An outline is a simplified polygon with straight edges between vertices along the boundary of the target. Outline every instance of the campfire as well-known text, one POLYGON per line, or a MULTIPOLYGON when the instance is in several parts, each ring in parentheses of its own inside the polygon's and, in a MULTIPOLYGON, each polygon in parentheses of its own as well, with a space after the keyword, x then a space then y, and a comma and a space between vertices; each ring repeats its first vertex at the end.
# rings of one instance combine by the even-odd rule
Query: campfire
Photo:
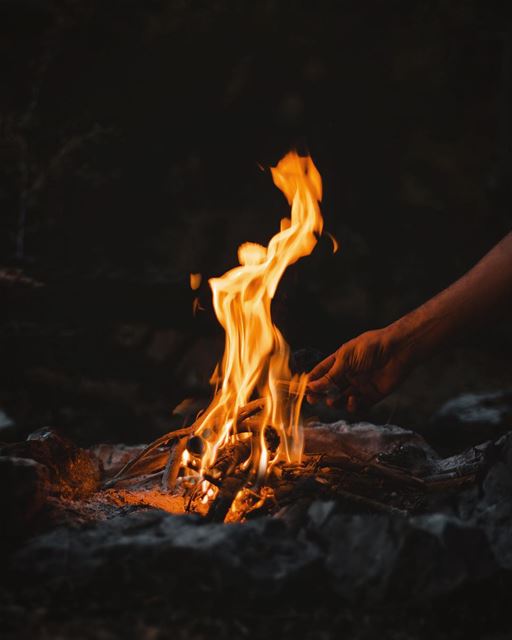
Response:
MULTIPOLYGON (((126 487, 135 492, 134 502, 140 501, 140 491, 152 490, 151 504, 161 506, 172 512, 196 512, 215 522, 243 521, 259 514, 274 514, 288 518, 303 504, 306 508, 316 497, 334 496, 357 510, 405 514, 419 510, 433 490, 455 488, 473 481, 482 461, 478 455, 471 465, 437 469, 433 452, 412 434, 344 426, 340 430, 334 425, 303 425, 301 410, 307 386, 307 374, 292 375, 289 366, 290 348, 272 319, 271 304, 279 283, 287 267, 312 252, 324 227, 319 205, 322 194, 321 177, 311 158, 290 152, 271 170, 274 183, 284 194, 291 208, 290 217, 281 220, 280 229, 266 247, 248 241, 238 248, 239 265, 221 276, 210 280, 216 316, 225 331, 224 355, 210 378, 214 389, 212 401, 191 425, 167 433, 138 452, 107 481, 104 488, 126 487), (165 494, 179 500, 162 501, 165 494)), ((200 274, 191 274, 191 288, 198 289, 201 278, 200 274)), ((194 302, 194 313, 199 305, 197 297, 194 302)))
MULTIPOLYGON (((225 353, 212 375, 213 395, 210 404, 188 425, 169 432, 148 445, 98 444, 84 450, 52 428, 40 428, 23 441, 0 446, 0 503, 5 550, 16 548, 12 558, 4 560, 4 589, 24 602, 60 602, 70 588, 79 606, 91 599, 106 607, 110 618, 115 606, 137 609, 141 603, 183 602, 232 603, 239 594, 262 609, 271 601, 281 603, 281 595, 300 593, 311 603, 311 586, 346 602, 420 602, 445 596, 510 568, 511 502, 502 500, 511 485, 512 432, 443 458, 418 433, 395 426, 338 420, 329 424, 305 418, 301 410, 308 383, 307 374, 292 375, 289 364, 290 348, 272 320, 271 303, 286 267, 312 252, 323 227, 319 206, 322 191, 321 178, 311 159, 290 152, 272 170, 273 182, 283 191, 291 207, 290 217, 282 220, 279 231, 266 246, 247 242, 238 249, 239 266, 210 281, 215 312, 225 332, 225 353)), ((198 289, 202 277, 196 273, 190 279, 192 290, 198 289)), ((485 402, 502 400, 501 396, 484 397, 485 402)))
MULTIPOLYGON (((279 232, 274 235, 266 247, 252 242, 243 243, 238 250, 239 265, 221 276, 210 280, 216 317, 226 332, 224 353, 211 378, 214 389, 212 401, 191 426, 166 434, 151 444, 117 474, 111 484, 142 476, 161 477, 162 489, 179 493, 187 498, 187 510, 215 514, 215 518, 230 521, 243 520, 247 514, 274 501, 274 487, 285 472, 300 468, 303 454, 303 430, 301 420, 301 408, 307 384, 307 374, 292 376, 289 365, 290 350, 283 336, 272 320, 271 303, 281 279, 288 266, 311 253, 323 228, 323 221, 318 204, 322 196, 321 177, 311 158, 290 151, 271 171, 274 183, 284 194, 291 208, 290 217, 282 219, 279 232)), ((191 287, 198 288, 199 274, 191 274, 191 287)))
MULTIPOLYGON (((427 512, 441 494, 446 496, 476 482, 489 462, 486 447, 472 449, 443 460, 418 434, 398 427, 363 423, 305 421, 301 411, 308 383, 307 373, 291 375, 289 346, 272 319, 272 301, 286 268, 312 252, 324 227, 319 205, 322 195, 322 179, 311 158, 290 152, 270 171, 275 185, 283 192, 290 206, 290 216, 281 220, 280 229, 265 246, 248 241, 238 248, 238 266, 210 282, 216 316, 225 331, 224 352, 210 379, 214 389, 211 402, 189 425, 170 431, 147 446, 101 444, 84 451, 50 428, 39 429, 22 442, 4 446, 0 452, 6 459, 6 487, 13 473, 22 494, 6 497, 11 527, 15 532, 37 513, 41 523, 71 519, 86 521, 117 515, 124 507, 162 509, 172 514, 195 513, 205 522, 242 522, 262 515, 273 516, 292 527, 307 521, 310 507, 317 501, 333 501, 349 513, 382 513, 399 517, 427 512)), ((191 289, 198 290, 202 276, 194 272, 190 277, 191 289)), ((192 311, 200 309, 197 296, 192 311)))

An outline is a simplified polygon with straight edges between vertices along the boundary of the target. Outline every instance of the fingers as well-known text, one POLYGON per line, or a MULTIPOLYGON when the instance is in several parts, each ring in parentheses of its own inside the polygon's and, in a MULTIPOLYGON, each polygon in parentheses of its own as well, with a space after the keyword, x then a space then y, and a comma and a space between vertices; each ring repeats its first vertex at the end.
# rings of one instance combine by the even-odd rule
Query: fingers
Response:
POLYGON ((359 378, 360 379, 353 379, 350 384, 338 397, 331 400, 327 399, 327 404, 332 407, 335 406, 345 408, 348 413, 354 414, 370 408, 382 399, 382 395, 371 381, 359 378))
POLYGON ((308 391, 318 395, 325 395, 328 389, 334 386, 333 382, 328 373, 316 380, 309 382, 307 387, 308 391))
POLYGON ((315 404, 320 400, 322 400, 329 404, 339 399, 341 391, 340 390, 340 386, 338 382, 335 383, 331 377, 331 373, 329 372, 323 376, 323 377, 308 384, 306 394, 307 401, 311 404, 315 404))
POLYGON ((357 390, 352 387, 350 387, 336 397, 327 398, 326 403, 329 407, 343 408, 349 413, 356 413, 362 406, 362 402, 357 390))
POLYGON ((364 334, 358 338, 345 344, 317 365, 310 373, 306 393, 307 402, 314 404, 322 399, 329 406, 342 406, 350 413, 358 412, 371 406, 382 399, 385 389, 382 383, 382 363, 376 359, 376 352, 372 345, 368 344, 364 334))
MULTIPOLYGON (((325 402, 327 404, 331 405, 340 399, 340 389, 328 379, 327 383, 322 387, 322 391, 317 391, 311 390, 308 385, 306 392, 306 400, 311 404, 315 404, 319 401, 325 402)), ((323 379, 316 381, 323 384, 323 379)))
POLYGON ((335 354, 332 354, 326 358, 313 368, 309 375, 306 398, 309 404, 316 404, 319 399, 323 399, 327 393, 328 389, 332 386, 332 382, 328 376, 328 373, 335 363, 335 354))
POLYGON ((356 359, 354 367, 354 350, 350 343, 346 343, 335 352, 318 364, 310 373, 306 394, 307 401, 312 405, 322 399, 329 406, 342 406, 350 413, 354 413, 371 406, 380 400, 382 396, 375 383, 374 377, 375 373, 373 363, 368 364, 356 359))
POLYGON ((316 366, 309 375, 306 398, 310 404, 314 404, 320 400, 324 400, 329 406, 333 406, 340 400, 340 394, 344 393, 351 383, 345 374, 345 361, 343 348, 340 348, 316 366))
POLYGON ((309 379, 310 383, 323 377, 332 367, 335 362, 335 354, 332 354, 326 358, 314 367, 309 374, 309 379))

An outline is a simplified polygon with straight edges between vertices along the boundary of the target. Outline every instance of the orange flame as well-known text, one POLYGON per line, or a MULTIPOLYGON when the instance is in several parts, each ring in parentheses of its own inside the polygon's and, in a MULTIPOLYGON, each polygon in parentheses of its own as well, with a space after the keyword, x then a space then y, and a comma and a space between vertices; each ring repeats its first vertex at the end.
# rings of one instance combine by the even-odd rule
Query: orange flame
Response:
POLYGON ((201 273, 190 273, 190 286, 192 290, 196 290, 200 287, 202 279, 202 277, 201 273))
MULTIPOLYGON (((215 313, 225 332, 225 346, 223 358, 211 377, 216 389, 212 402, 201 417, 196 432, 204 441, 204 449, 201 459, 201 474, 214 465, 222 448, 235 439, 248 434, 238 434, 237 421, 240 411, 255 396, 262 398, 263 408, 253 420, 250 454, 244 464, 253 482, 261 485, 270 469, 279 461, 300 462, 303 446, 300 411, 307 381, 306 374, 292 377, 289 367, 289 348, 279 329, 272 323, 271 302, 286 268, 312 251, 322 230, 323 221, 318 204, 322 196, 322 181, 319 173, 310 157, 299 157, 297 153, 291 151, 271 170, 274 183, 283 192, 291 206, 291 216, 281 221, 280 231, 273 236, 267 246, 246 242, 238 248, 239 265, 220 277, 209 279, 215 313), (266 432, 271 426, 279 435, 279 444, 271 451, 267 445, 266 432), (294 392, 288 393, 292 384, 294 392)), ((206 482, 204 496, 211 490, 206 482)))
POLYGON ((333 234, 329 232, 327 232, 327 236, 330 238, 333 245, 333 254, 337 253, 337 252, 339 249, 339 243, 333 234))

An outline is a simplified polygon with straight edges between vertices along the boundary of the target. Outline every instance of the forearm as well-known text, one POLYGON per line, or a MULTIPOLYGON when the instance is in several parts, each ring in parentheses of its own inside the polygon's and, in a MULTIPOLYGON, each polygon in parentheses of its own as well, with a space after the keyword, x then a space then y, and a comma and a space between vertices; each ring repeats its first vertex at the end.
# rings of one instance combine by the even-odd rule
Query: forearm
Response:
POLYGON ((512 233, 509 233, 468 272, 453 284, 417 309, 400 319, 389 327, 391 333, 399 338, 409 352, 412 363, 420 361, 449 343, 462 333, 471 329, 478 325, 499 306, 509 301, 512 297, 512 233))

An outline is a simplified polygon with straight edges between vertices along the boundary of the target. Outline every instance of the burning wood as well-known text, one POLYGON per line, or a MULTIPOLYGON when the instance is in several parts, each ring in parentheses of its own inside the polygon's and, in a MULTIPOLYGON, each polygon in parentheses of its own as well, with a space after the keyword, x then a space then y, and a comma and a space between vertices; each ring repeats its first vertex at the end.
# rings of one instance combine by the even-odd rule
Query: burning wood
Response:
MULTIPOLYGON (((246 461, 250 458, 252 442, 259 434, 251 429, 258 424, 253 412, 258 405, 255 401, 241 416, 237 435, 223 448, 214 465, 199 476, 197 472, 204 446, 190 426, 190 437, 183 437, 183 429, 176 431, 177 437, 167 436, 170 446, 155 448, 151 445, 141 452, 106 484, 128 484, 135 488, 149 482, 157 483, 161 480, 163 488, 185 498, 185 510, 201 513, 213 521, 232 521, 248 519, 260 514, 275 515, 293 523, 298 517, 299 503, 307 511, 307 505, 318 498, 335 498, 344 504, 348 510, 401 515, 421 511, 429 501, 429 496, 441 489, 446 492, 473 483, 486 464, 486 454, 476 450, 442 461, 418 435, 393 427, 377 427, 365 423, 355 424, 312 425, 304 427, 305 449, 300 463, 282 463, 272 466, 263 483, 248 477, 246 461), (177 459, 186 460, 173 484, 167 479, 178 470, 177 459)), ((267 445, 271 453, 280 445, 275 442, 267 445)))

